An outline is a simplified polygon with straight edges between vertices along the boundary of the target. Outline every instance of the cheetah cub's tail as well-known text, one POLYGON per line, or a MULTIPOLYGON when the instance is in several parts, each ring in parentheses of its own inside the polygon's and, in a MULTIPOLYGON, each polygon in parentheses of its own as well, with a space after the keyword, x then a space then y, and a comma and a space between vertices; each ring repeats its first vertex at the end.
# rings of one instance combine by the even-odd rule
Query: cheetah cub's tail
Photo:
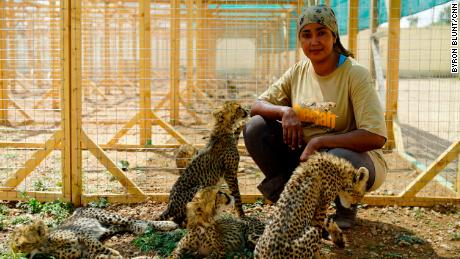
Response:
POLYGON ((146 233, 147 229, 151 228, 157 231, 160 231, 165 232, 174 230, 178 228, 178 226, 175 222, 171 221, 152 221, 136 220, 131 224, 130 229, 131 231, 136 234, 141 234, 146 233))

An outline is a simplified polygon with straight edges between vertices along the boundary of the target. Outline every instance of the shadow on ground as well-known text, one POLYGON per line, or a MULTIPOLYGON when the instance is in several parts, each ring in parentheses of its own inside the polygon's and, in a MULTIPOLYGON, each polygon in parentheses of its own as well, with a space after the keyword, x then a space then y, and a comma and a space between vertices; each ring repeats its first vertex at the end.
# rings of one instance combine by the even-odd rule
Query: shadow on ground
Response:
POLYGON ((344 231, 347 241, 347 246, 344 250, 334 247, 328 241, 323 250, 329 252, 330 258, 447 258, 437 255, 429 242, 418 236, 413 232, 408 229, 391 224, 363 219, 358 219, 356 225, 353 229, 344 231))

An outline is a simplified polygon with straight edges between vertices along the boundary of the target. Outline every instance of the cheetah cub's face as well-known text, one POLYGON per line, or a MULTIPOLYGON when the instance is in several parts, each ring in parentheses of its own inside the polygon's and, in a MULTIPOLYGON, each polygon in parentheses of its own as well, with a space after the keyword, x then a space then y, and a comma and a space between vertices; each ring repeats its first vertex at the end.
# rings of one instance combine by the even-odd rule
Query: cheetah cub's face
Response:
POLYGON ((211 186, 202 189, 195 195, 191 202, 187 203, 187 221, 189 225, 194 225, 207 226, 213 223, 216 216, 220 215, 223 211, 229 209, 233 209, 234 205, 234 198, 224 190, 217 186, 211 186))
POLYGON ((361 201, 361 200, 365 194, 367 182, 369 178, 369 173, 368 169, 364 167, 360 167, 353 175, 351 183, 348 183, 343 190, 339 192, 339 196, 341 204, 346 208, 350 208, 351 205, 356 204, 361 201))
POLYGON ((227 101, 220 107, 213 112, 214 119, 218 122, 220 123, 227 124, 233 124, 238 121, 247 117, 248 117, 249 113, 243 106, 238 103, 230 101, 227 101))
POLYGON ((11 233, 10 240, 10 246, 14 252, 21 252, 29 254, 32 254, 38 250, 46 240, 48 235, 48 229, 46 225, 43 221, 40 220, 29 225, 21 226, 17 228, 11 233))

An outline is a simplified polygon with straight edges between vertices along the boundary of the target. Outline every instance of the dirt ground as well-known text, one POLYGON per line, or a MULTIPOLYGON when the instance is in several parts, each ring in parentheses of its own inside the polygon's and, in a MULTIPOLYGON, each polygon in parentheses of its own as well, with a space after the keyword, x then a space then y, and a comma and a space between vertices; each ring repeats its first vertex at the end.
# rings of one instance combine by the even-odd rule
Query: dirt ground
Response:
MULTIPOLYGON (((347 245, 345 249, 335 248, 330 241, 323 241, 323 252, 331 258, 460 258, 460 207, 452 205, 444 206, 438 206, 429 209, 414 207, 372 207, 362 204, 359 210, 356 226, 350 230, 346 230, 347 245)), ((152 219, 164 210, 166 203, 150 202, 135 204, 112 204, 106 209, 126 216, 141 219, 152 219)), ((132 242, 136 236, 129 234, 121 234, 107 239, 105 244, 119 251, 128 258, 134 257, 155 258, 155 253, 142 253, 132 242)), ((248 215, 258 217, 263 220, 268 218, 272 210, 272 205, 265 205, 258 203, 245 205, 245 210, 248 215)), ((7 248, 8 235, 14 227, 8 227, 0 232, 0 258, 7 248)), ((3 203, 11 208, 9 213, 16 217, 23 216, 25 212, 15 208, 15 202, 3 203)))

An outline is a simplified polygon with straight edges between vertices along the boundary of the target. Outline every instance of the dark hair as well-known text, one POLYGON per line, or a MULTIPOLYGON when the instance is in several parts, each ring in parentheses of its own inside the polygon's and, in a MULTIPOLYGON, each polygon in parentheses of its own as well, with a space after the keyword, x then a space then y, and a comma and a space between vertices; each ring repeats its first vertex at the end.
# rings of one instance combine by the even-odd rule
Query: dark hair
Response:
POLYGON ((333 46, 333 49, 338 53, 343 55, 347 57, 351 57, 354 58, 354 54, 350 51, 346 49, 345 49, 340 40, 339 36, 337 34, 336 39, 336 41, 333 46))

